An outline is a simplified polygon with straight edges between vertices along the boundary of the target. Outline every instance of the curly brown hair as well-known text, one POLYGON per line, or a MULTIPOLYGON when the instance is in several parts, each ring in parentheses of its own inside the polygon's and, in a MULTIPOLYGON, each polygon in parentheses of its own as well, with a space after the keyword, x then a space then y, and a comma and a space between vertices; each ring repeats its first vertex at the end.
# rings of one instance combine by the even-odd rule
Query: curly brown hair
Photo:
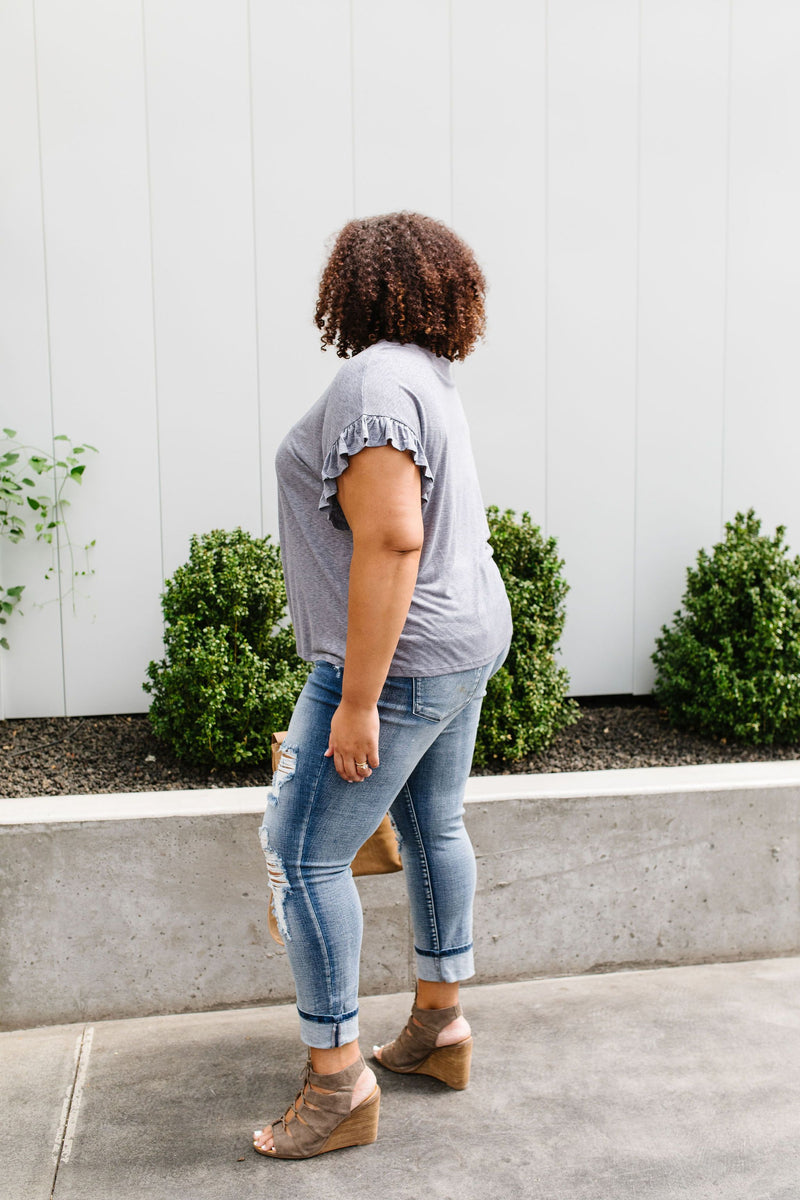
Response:
POLYGON ((339 357, 346 358, 381 340, 417 344, 448 360, 465 359, 485 330, 484 296, 487 282, 470 248, 443 223, 418 213, 398 212, 349 222, 338 234, 321 278, 314 322, 322 332, 321 347, 335 346, 339 357))

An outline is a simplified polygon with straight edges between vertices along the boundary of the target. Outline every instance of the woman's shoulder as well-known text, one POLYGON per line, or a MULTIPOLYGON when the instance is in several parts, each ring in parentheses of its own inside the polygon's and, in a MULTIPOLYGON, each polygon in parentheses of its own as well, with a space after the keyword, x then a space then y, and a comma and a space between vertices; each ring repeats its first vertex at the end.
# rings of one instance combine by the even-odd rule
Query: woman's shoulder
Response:
POLYGON ((417 356, 426 354, 419 347, 379 341, 343 363, 327 393, 325 408, 325 429, 333 435, 364 416, 383 416, 418 426, 418 402, 423 386, 425 366, 417 356))
POLYGON ((414 383, 422 387, 430 387, 444 383, 452 385, 452 373, 449 361, 414 343, 403 343, 387 341, 380 341, 360 353, 354 361, 363 360, 362 371, 370 380, 383 378, 395 384, 407 386, 414 383))

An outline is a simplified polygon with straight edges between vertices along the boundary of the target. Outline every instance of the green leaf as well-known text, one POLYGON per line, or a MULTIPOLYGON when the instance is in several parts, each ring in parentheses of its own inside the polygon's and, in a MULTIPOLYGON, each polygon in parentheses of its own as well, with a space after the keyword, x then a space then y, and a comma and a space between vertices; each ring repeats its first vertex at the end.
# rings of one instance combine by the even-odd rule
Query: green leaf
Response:
POLYGON ((3 427, 3 432, 8 438, 15 439, 17 435, 16 431, 8 428, 3 427))
POLYGON ((82 476, 85 470, 85 465, 74 466, 69 473, 69 477, 79 483, 82 481, 82 476))
POLYGON ((4 649, 8 650, 10 649, 8 641, 5 637, 0 637, 0 647, 4 648, 4 649))
POLYGON ((26 499, 28 506, 35 511, 38 511, 41 507, 40 503, 32 497, 28 496, 26 499))
POLYGON ((18 600, 22 593, 25 589, 25 585, 17 585, 7 589, 7 595, 14 597, 18 600))
POLYGON ((69 441, 68 435, 55 435, 53 439, 55 441, 69 441))

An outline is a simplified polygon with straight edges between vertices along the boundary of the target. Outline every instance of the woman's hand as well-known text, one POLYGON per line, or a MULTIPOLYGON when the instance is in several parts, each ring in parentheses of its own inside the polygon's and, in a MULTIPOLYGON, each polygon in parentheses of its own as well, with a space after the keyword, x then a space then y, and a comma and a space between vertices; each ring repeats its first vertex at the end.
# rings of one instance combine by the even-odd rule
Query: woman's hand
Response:
POLYGON ((379 718, 377 704, 363 708, 343 700, 332 717, 329 744, 325 757, 333 757, 335 769, 342 779, 349 782, 362 782, 372 774, 371 768, 379 767, 379 718))

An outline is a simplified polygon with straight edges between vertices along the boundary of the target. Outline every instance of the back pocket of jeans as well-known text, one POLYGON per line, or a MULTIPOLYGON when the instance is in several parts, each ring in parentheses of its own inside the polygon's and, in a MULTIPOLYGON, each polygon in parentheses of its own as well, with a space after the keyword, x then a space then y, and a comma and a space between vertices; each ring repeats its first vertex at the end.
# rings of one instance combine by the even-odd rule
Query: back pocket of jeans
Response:
POLYGON ((479 667, 465 671, 430 677, 416 677, 413 681, 413 710, 414 714, 435 722, 449 718, 465 707, 475 696, 486 673, 486 667, 479 667))

